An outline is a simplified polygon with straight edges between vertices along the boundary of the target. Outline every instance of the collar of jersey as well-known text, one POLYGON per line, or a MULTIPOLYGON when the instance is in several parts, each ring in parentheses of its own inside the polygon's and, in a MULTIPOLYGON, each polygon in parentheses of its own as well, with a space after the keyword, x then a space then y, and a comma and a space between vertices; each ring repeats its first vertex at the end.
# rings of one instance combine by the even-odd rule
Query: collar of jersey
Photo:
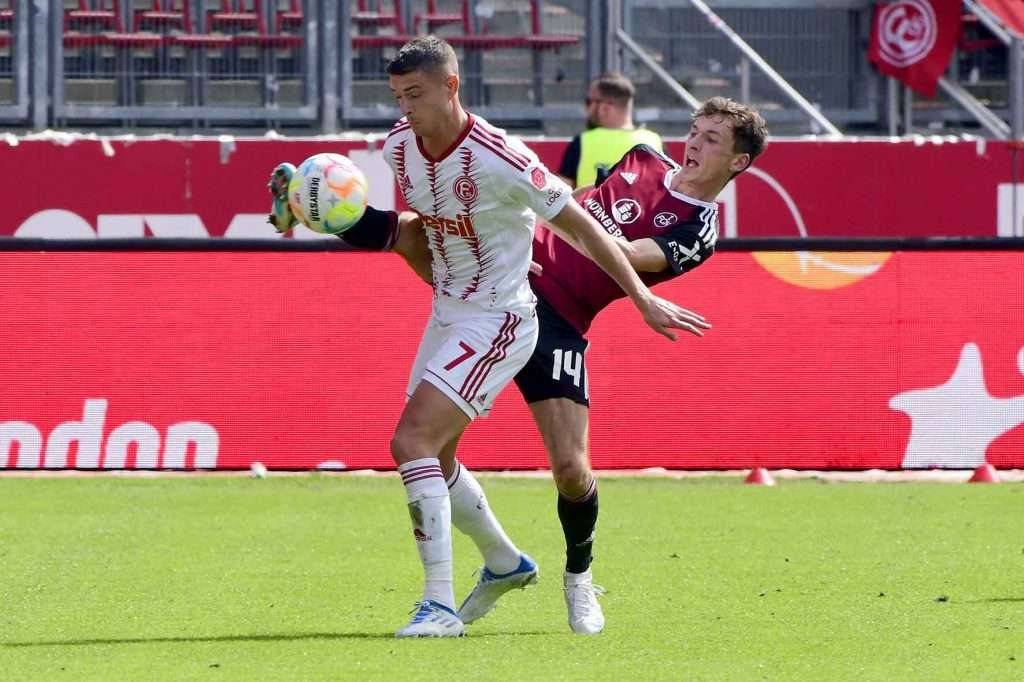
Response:
POLYGON ((435 158, 430 155, 425 148, 419 135, 415 138, 419 150, 423 157, 428 161, 432 163, 439 163, 449 156, 465 139, 475 124, 475 119, 471 113, 467 112, 467 121, 465 126, 452 144, 439 157, 435 158))

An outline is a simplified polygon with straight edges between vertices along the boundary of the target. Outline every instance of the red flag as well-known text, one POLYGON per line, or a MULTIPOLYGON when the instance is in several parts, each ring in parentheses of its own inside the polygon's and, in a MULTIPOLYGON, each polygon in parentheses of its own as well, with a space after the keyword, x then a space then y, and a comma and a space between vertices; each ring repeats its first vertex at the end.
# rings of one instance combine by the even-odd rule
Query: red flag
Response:
POLYGON ((959 36, 961 8, 961 0, 897 0, 893 2, 875 5, 869 52, 869 58, 882 74, 895 77, 914 90, 928 97, 934 97, 938 79, 945 73, 959 36))

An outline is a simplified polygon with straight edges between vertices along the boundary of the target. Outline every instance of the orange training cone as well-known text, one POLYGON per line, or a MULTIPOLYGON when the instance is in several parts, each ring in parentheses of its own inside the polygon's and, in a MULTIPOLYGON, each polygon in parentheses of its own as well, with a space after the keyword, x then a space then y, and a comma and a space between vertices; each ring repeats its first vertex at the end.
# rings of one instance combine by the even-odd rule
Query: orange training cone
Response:
POLYGON ((767 470, 761 467, 754 467, 744 481, 747 484, 771 486, 776 485, 774 480, 767 470))
POLYGON ((990 464, 986 463, 977 467, 968 482, 973 483, 999 483, 999 478, 995 468, 990 464))

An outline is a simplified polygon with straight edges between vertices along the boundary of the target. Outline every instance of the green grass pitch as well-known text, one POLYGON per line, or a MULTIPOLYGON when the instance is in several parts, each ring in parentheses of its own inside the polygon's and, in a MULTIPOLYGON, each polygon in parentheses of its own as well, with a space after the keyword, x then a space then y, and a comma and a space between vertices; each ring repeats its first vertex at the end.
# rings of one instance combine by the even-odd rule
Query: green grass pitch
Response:
MULTIPOLYGON (((397 478, 345 476, 271 477, 265 480, 221 476, 167 477, 0 478, 0 680, 278 679, 669 680, 851 679, 864 680, 1024 680, 1024 486, 919 483, 855 484, 784 481, 775 488, 744 486, 733 477, 692 480, 603 477, 595 577, 609 590, 603 599, 608 628, 600 637, 575 637, 567 628, 561 591, 562 543, 552 483, 542 479, 480 477, 509 534, 542 566, 539 586, 510 594, 462 640, 394 640, 419 592, 422 576, 397 478)), ((455 533, 457 599, 469 591, 479 559, 469 540, 455 533)))

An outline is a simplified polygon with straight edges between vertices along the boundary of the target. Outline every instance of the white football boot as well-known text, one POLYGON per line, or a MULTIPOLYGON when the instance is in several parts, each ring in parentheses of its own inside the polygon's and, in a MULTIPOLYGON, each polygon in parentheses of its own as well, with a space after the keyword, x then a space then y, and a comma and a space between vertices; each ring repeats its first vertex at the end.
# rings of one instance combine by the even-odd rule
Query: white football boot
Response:
POLYGON ((606 592, 603 588, 592 583, 592 572, 588 570, 582 574, 564 573, 564 587, 565 599, 568 611, 568 621, 573 633, 591 635, 600 633, 604 629, 605 620, 601 607, 597 600, 597 596, 606 592))
POLYGON ((454 611, 440 603, 432 600, 424 600, 416 603, 412 619, 408 625, 396 632, 395 637, 400 638, 433 637, 461 637, 464 633, 463 623, 454 611))
POLYGON ((527 554, 522 554, 519 566, 514 570, 506 574, 496 575, 484 566, 481 570, 478 582, 459 608, 458 615, 464 623, 470 623, 481 618, 491 611, 500 597, 507 592, 513 589, 525 589, 526 586, 534 584, 538 581, 539 570, 535 562, 527 554))

